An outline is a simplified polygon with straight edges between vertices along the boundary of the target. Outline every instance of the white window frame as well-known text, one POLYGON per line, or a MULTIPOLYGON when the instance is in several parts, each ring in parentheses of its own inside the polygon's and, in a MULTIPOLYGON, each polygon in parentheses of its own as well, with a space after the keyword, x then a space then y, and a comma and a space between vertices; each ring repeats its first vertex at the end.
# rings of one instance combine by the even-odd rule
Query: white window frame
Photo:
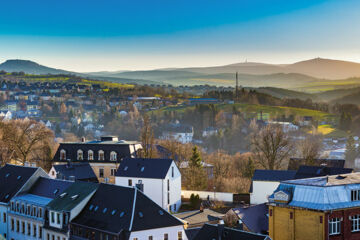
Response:
POLYGON ((93 161, 94 159, 94 152, 91 150, 89 150, 88 153, 88 160, 93 161))
POLYGON ((351 232, 359 232, 360 230, 360 214, 356 214, 358 215, 354 215, 350 217, 351 221, 351 232))
POLYGON ((66 160, 66 150, 62 149, 60 151, 60 160, 66 160))
POLYGON ((360 199, 360 190, 358 189, 353 189, 355 190, 351 190, 351 201, 359 201, 360 199))
POLYGON ((98 160, 100 161, 104 161, 105 159, 105 154, 103 150, 99 150, 98 153, 98 160), (102 155, 102 159, 101 157, 102 155))
POLYGON ((117 161, 117 153, 115 151, 111 151, 110 156, 110 161, 117 161))
POLYGON ((77 152, 77 160, 81 161, 82 160, 84 160, 83 153, 83 152, 80 148, 77 152), (80 158, 81 155, 81 159, 80 158))
POLYGON ((341 234, 341 218, 333 218, 329 219, 329 235, 336 235, 341 234))

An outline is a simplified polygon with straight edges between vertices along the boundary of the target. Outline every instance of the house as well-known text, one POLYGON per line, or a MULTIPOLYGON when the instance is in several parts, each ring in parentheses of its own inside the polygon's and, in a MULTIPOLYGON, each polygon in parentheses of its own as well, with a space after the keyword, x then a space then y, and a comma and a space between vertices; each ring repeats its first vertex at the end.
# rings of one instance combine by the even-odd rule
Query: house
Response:
POLYGON ((204 129, 202 133, 202 136, 205 137, 209 137, 217 134, 218 133, 218 129, 214 127, 208 127, 204 129))
POLYGON ((59 164, 53 165, 50 171, 49 172, 49 177, 55 179, 60 179, 77 181, 94 182, 98 182, 98 181, 97 177, 89 163, 70 163, 70 162, 66 164, 59 164))
POLYGON ((285 133, 299 130, 299 126, 296 125, 290 122, 271 121, 269 121, 265 124, 269 125, 273 125, 281 127, 282 129, 285 133))
POLYGON ((0 111, 0 117, 3 121, 7 121, 12 119, 13 117, 13 115, 11 111, 0 111))
POLYGON ((39 168, 18 166, 14 165, 6 164, 4 167, 0 168, 0 238, 3 237, 6 239, 8 238, 8 223, 9 219, 8 214, 8 210, 11 200, 14 196, 20 192, 25 191, 30 188, 34 181, 36 181, 39 176, 46 176, 46 174, 43 170, 39 168))
POLYGON ((225 214, 219 213, 217 212, 207 208, 202 208, 199 210, 182 212, 174 215, 175 216, 180 219, 185 223, 185 228, 188 229, 198 228, 203 226, 204 224, 208 223, 213 224, 217 224, 223 219, 224 215, 225 214))
POLYGON ((251 186, 250 193, 250 204, 260 204, 268 202, 268 198, 276 189, 280 183, 280 182, 286 180, 293 179, 297 171, 285 170, 261 170, 257 169, 254 173, 251 186))
POLYGON ((43 229, 46 218, 46 205, 64 192, 73 182, 60 180, 51 179, 47 177, 39 177, 29 190, 21 192, 11 199, 11 206, 8 212, 8 239, 18 239, 35 240, 43 238, 43 229))
POLYGON ((131 158, 136 157, 137 151, 142 148, 141 144, 138 142, 133 142, 121 140, 119 141, 117 137, 111 136, 102 136, 99 140, 87 141, 83 138, 81 142, 77 142, 61 143, 57 151, 54 156, 53 161, 54 164, 73 162, 88 162, 93 169, 100 182, 106 182, 115 183, 115 172, 123 158, 131 158))
POLYGON ((121 186, 135 186, 156 203, 167 211, 177 212, 181 205, 181 174, 173 159, 154 159, 132 158, 125 158, 122 162, 115 175, 115 184, 121 186))
MULTIPOLYGON (((312 165, 315 166, 323 166, 339 168, 344 168, 345 164, 345 160, 343 159, 332 159, 322 158, 320 159, 313 159, 312 165)), ((298 168, 302 165, 307 165, 306 162, 307 161, 303 158, 290 158, 288 166, 288 170, 298 170, 298 168)))
POLYGON ((246 240, 271 240, 269 236, 255 233, 252 233, 232 228, 224 227, 224 224, 219 224, 215 225, 211 224, 205 224, 198 232, 192 240, 246 240))
POLYGON ((240 229, 245 231, 264 234, 268 234, 268 207, 266 202, 261 204, 238 208, 233 208, 229 210, 226 214, 224 218, 225 222, 231 224, 237 223, 240 229))
POLYGON ((352 173, 354 169, 348 168, 341 168, 322 166, 300 166, 296 173, 294 177, 294 179, 300 179, 317 177, 331 175, 338 175, 352 173))
POLYGON ((291 180, 282 182, 269 199, 269 234, 272 239, 281 240, 286 240, 290 239, 297 240, 310 239, 315 240, 356 239, 360 239, 360 173, 351 173, 349 174, 335 175, 304 179, 291 180))
POLYGON ((166 126, 164 132, 163 130, 162 137, 160 138, 167 140, 173 140, 178 141, 184 144, 192 142, 194 134, 194 131, 192 126, 186 124, 174 123, 166 126))
POLYGON ((71 231, 72 239, 77 239, 81 240, 90 239, 115 239, 119 240, 128 239, 172 239, 187 240, 182 221, 170 214, 140 191, 136 188, 119 186, 101 183, 93 196, 77 217, 71 221, 71 231))
POLYGON ((81 182, 75 182, 53 200, 46 205, 47 212, 46 210, 47 215, 44 227, 43 228, 43 235, 44 239, 53 239, 70 240, 70 223, 82 210, 96 191, 98 184, 93 183, 81 182))

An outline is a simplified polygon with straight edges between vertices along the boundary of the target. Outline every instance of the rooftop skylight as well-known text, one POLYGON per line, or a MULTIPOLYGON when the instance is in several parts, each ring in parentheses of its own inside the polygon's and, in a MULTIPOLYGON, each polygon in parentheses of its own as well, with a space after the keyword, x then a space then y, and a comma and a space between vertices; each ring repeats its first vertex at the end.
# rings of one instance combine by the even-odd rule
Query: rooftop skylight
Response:
POLYGON ((10 173, 7 173, 5 176, 7 179, 10 175, 10 173))
POLYGON ((106 213, 107 209, 108 208, 104 208, 103 211, 103 213, 106 213))
POLYGON ((123 212, 121 212, 120 215, 120 217, 123 217, 125 213, 123 212))
POLYGON ((21 178, 20 174, 17 178, 19 181, 21 178))
POLYGON ((144 217, 143 216, 143 213, 141 212, 138 213, 140 218, 144 217))
POLYGON ((70 198, 73 200, 77 199, 79 195, 74 195, 70 198))
POLYGON ((143 172, 145 167, 144 166, 141 168, 141 172, 143 172))
POLYGON ((60 197, 62 198, 66 196, 68 194, 65 192, 61 194, 60 197))

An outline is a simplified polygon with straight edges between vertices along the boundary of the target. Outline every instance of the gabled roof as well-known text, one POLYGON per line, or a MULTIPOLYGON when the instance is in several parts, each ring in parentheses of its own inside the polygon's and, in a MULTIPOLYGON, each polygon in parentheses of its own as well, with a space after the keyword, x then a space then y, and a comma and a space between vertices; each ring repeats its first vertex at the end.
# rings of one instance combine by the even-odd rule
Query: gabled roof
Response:
POLYGON ((349 168, 338 168, 334 167, 318 166, 300 166, 296 174, 294 179, 310 178, 323 176, 330 175, 346 174, 354 172, 353 171, 353 169, 349 168))
POLYGON ((260 234, 252 233, 244 231, 226 227, 222 226, 224 225, 219 225, 205 224, 199 231, 195 237, 194 240, 210 240, 208 239, 215 240, 266 240, 270 239, 268 236, 260 234))
POLYGON ((0 169, 0 202, 4 202, 5 203, 9 202, 12 197, 16 194, 38 169, 39 168, 30 167, 26 167, 7 164, 5 166, 0 169))
POLYGON ((133 158, 125 158, 122 162, 116 173, 116 177, 128 177, 147 178, 164 179, 166 176, 173 161, 172 159, 167 159, 133 158))
POLYGON ((53 179, 41 177, 38 178, 38 179, 28 192, 28 194, 36 195, 39 196, 53 199, 60 195, 62 193, 70 186, 75 182, 53 179))
POLYGON ((264 233, 268 232, 268 216, 267 218, 268 211, 268 207, 265 202, 264 204, 260 204, 244 208, 233 208, 232 210, 242 221, 250 231, 258 233, 264 233))
POLYGON ((190 225, 201 225, 208 222, 212 222, 221 220, 224 216, 224 214, 222 214, 207 208, 206 208, 201 211, 199 210, 184 212, 173 215, 181 219, 186 222, 190 225))
POLYGON ((73 219, 72 224, 78 225, 112 233, 117 235, 121 232, 139 231, 149 229, 175 226, 184 224, 181 221, 171 215, 135 188, 123 187, 110 184, 105 184, 101 183, 93 196, 85 207, 75 219, 73 219))
MULTIPOLYGON (((343 159, 314 159, 313 161, 313 165, 316 166, 323 166, 340 168, 344 168, 345 162, 345 160, 343 159)), ((306 160, 303 158, 290 158, 288 168, 288 170, 298 170, 298 168, 302 165, 306 165, 306 160)))
POLYGON ((70 211, 90 195, 98 188, 98 184, 94 183, 84 182, 80 182, 80 181, 74 183, 66 189, 63 193, 59 195, 46 206, 51 210, 58 211, 70 211))
POLYGON ((262 170, 256 169, 258 170, 255 170, 252 180, 255 181, 282 181, 287 180, 294 179, 296 172, 297 171, 285 170, 262 170))
POLYGON ((73 163, 69 164, 65 164, 53 165, 54 168, 57 173, 57 177, 60 179, 64 178, 68 180, 70 176, 74 176, 76 180, 80 180, 97 179, 97 178, 92 168, 89 163, 73 163))

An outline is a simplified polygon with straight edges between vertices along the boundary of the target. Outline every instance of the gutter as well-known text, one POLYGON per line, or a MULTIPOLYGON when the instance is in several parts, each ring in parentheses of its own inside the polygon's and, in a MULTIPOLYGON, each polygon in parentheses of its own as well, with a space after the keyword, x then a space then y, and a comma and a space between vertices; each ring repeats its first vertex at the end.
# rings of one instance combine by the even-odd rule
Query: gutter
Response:
POLYGON ((137 189, 138 188, 134 187, 134 198, 133 203, 132 214, 129 228, 129 232, 131 232, 134 218, 135 208, 136 203, 137 189))

